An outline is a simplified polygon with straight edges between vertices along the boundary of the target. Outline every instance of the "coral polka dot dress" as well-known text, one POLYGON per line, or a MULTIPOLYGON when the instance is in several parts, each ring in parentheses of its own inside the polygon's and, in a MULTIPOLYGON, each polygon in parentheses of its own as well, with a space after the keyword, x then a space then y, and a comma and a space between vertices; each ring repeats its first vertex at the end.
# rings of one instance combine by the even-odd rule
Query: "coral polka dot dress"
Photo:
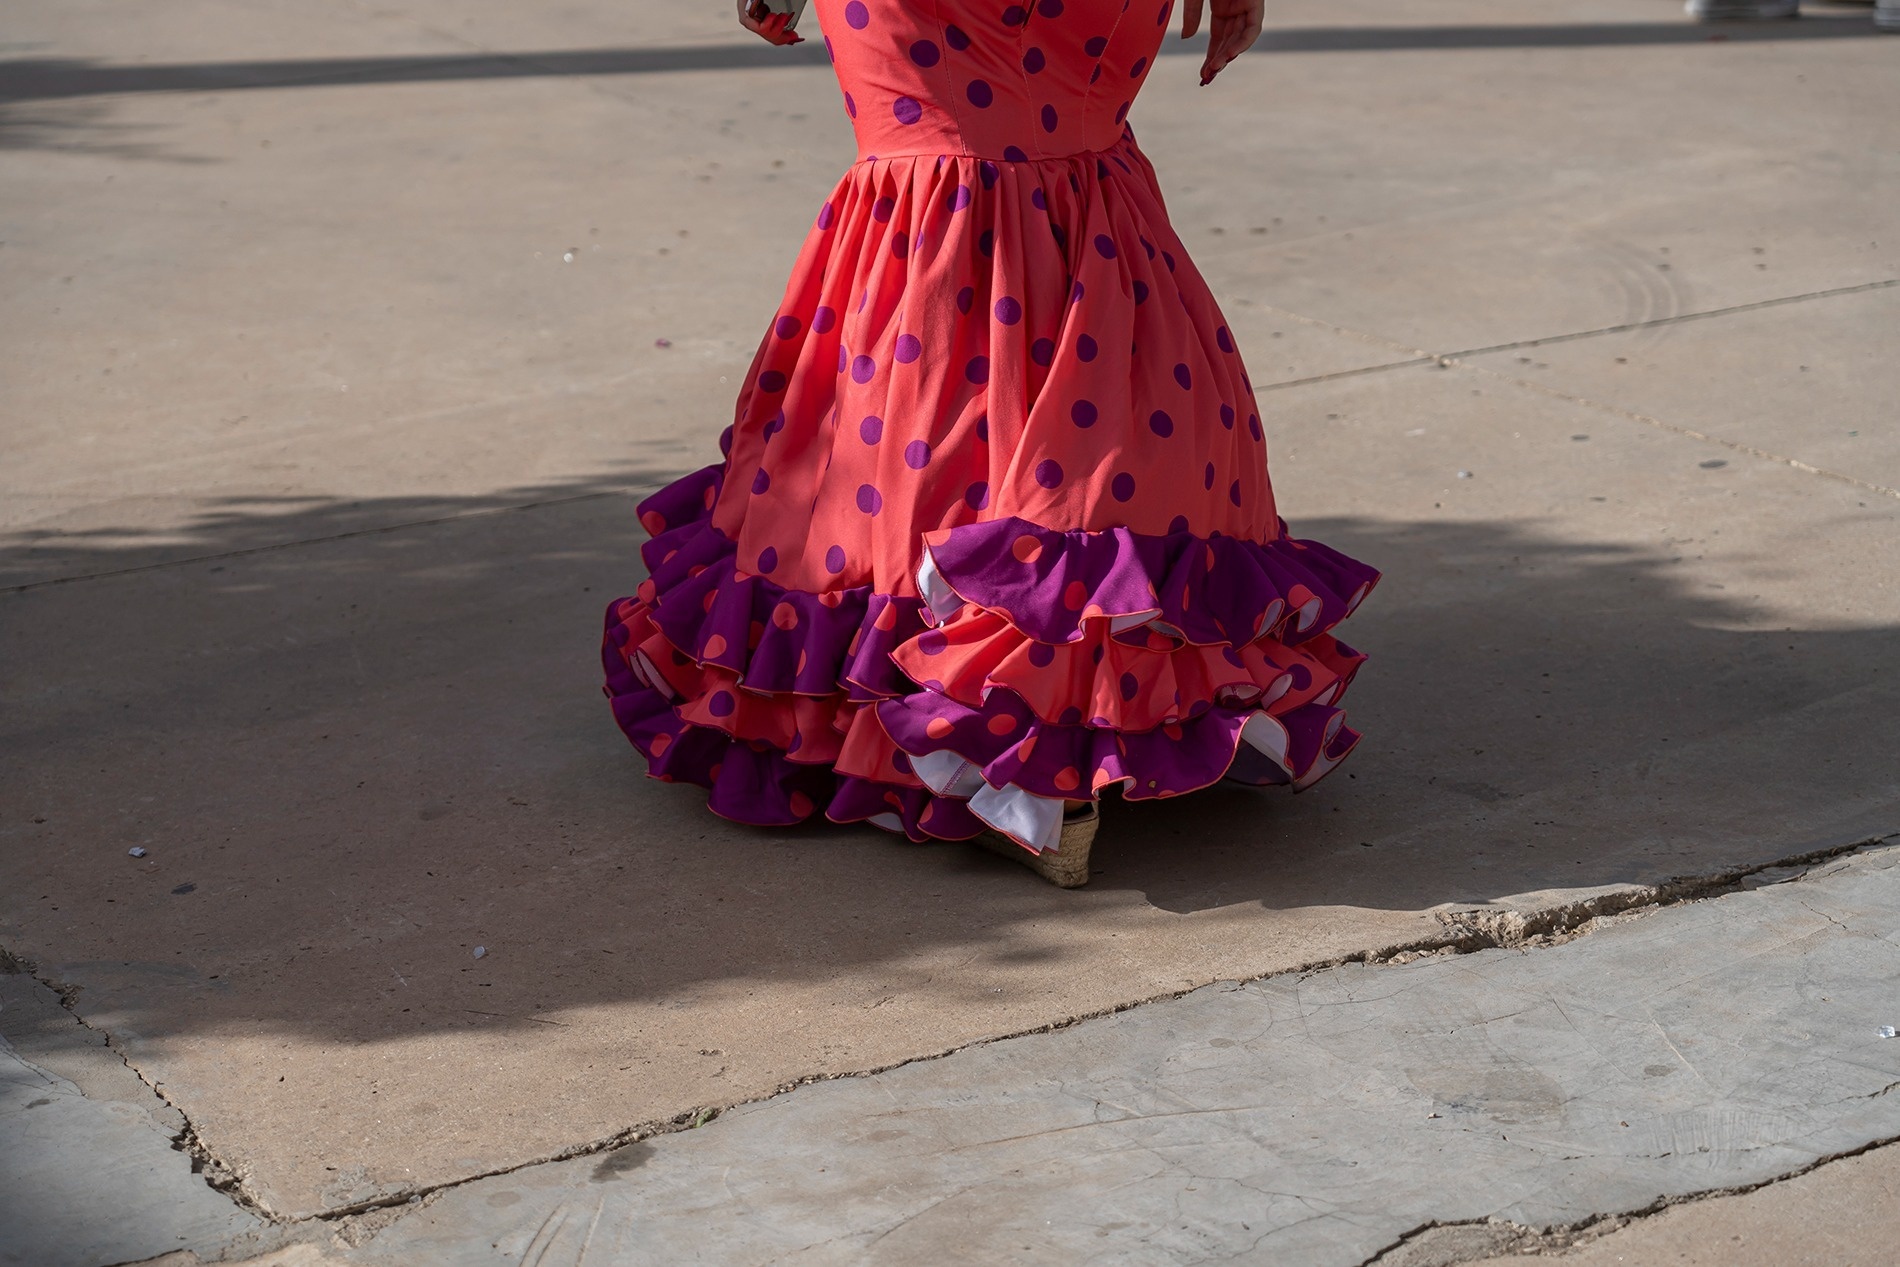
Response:
POLYGON ((918 840, 968 838, 993 827, 1034 851, 1057 847, 1065 804, 1119 783, 1126 798, 1177 797, 1225 779, 1304 788, 1332 769, 1356 742, 1339 703, 1363 657, 1330 633, 1378 580, 1375 571, 1317 542, 1292 539, 1276 512, 1260 418, 1240 356, 1213 298, 1170 225, 1153 174, 1125 121, 1168 27, 1167 0, 815 0, 862 156, 817 213, 779 310, 757 352, 717 462, 641 503, 648 580, 608 608, 603 659, 615 718, 657 778, 705 786, 714 813, 753 825, 868 821, 918 840))

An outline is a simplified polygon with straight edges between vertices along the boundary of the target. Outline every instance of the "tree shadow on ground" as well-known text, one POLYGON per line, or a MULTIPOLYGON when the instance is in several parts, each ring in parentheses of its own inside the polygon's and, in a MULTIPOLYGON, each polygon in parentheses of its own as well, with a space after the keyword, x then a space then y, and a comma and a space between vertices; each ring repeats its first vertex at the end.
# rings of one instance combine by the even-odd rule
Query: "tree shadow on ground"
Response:
POLYGON ((639 581, 633 493, 663 477, 650 471, 471 498, 410 498, 237 513, 223 507, 148 543, 137 534, 0 548, 7 571, 56 545, 64 574, 109 574, 1 596, 9 812, 0 826, 0 935, 148 1037, 264 1023, 351 1043, 479 1023, 536 1029, 537 1015, 637 998, 679 1007, 704 991, 881 972, 928 948, 960 947, 987 964, 1059 955, 1024 930, 1135 900, 1183 918, 1245 906, 1415 910, 1518 893, 1650 880, 1789 852, 1786 839, 1742 836, 1676 853, 1651 841, 1636 849, 1588 811, 1643 796, 1684 821, 1712 808, 1649 772, 1689 747, 1729 743, 1766 795, 1892 804, 1893 775, 1842 735, 1767 763, 1758 732, 1857 689, 1900 660, 1900 629, 1766 629, 1745 600, 1692 583, 1676 558, 1628 546, 1559 541, 1515 524, 1314 519, 1298 528, 1386 569, 1388 579, 1345 632, 1375 657, 1348 702, 1368 740, 1339 774, 1305 795, 1220 788, 1181 801, 1110 804, 1094 886, 1064 894, 967 845, 910 846, 865 826, 756 831, 712 818, 698 789, 650 782, 600 700, 597 641, 603 605, 639 581), (1569 822, 1488 831, 1485 818, 1578 787, 1569 822))

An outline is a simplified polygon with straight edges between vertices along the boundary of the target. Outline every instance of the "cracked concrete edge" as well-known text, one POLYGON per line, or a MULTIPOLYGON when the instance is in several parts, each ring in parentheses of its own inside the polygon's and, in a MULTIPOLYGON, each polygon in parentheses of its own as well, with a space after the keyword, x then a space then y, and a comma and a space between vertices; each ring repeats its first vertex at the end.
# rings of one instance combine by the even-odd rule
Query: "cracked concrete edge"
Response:
POLYGON ((1756 1183, 1733 1185, 1685 1194, 1663 1195, 1645 1206, 1620 1211, 1600 1213, 1566 1224, 1532 1227, 1507 1220, 1473 1220, 1426 1223, 1407 1232, 1362 1262, 1359 1267, 1449 1267, 1508 1255, 1526 1257, 1555 1256, 1661 1214, 1673 1208, 1752 1193, 1805 1176, 1829 1165, 1900 1143, 1900 1136, 1889 1136, 1821 1157, 1799 1168, 1756 1183))
MULTIPOLYGON (((111 1034, 85 1021, 76 1010, 80 988, 40 977, 32 964, 0 949, 0 967, 29 973, 58 996, 79 1023, 99 1034, 130 1070, 185 1122, 175 1146, 192 1156, 194 1169, 207 1183, 284 1234, 273 1247, 253 1243, 240 1251, 249 1254, 299 1242, 298 1230, 326 1230, 345 1245, 356 1244, 442 1193, 470 1184, 576 1158, 608 1153, 653 1138, 698 1128, 731 1109, 768 1100, 814 1083, 866 1077, 1011 1039, 1053 1032, 1218 985, 1311 975, 1348 964, 1399 965, 1430 956, 1467 954, 1490 949, 1536 949, 1572 941, 1610 923, 1645 917, 1664 909, 1760 887, 1798 881, 1821 864, 1844 860, 1867 850, 1900 845, 1900 832, 1886 832, 1836 841, 1764 862, 1611 891, 1527 911, 1501 907, 1438 912, 1443 934, 1313 962, 1233 982, 1220 982, 1162 993, 870 1068, 802 1076, 762 1093, 723 1104, 697 1106, 667 1118, 634 1124, 609 1135, 509 1165, 324 1210, 301 1219, 285 1218, 245 1187, 244 1180, 203 1144, 185 1111, 162 1094, 113 1043, 111 1034)), ((1615 1229, 1602 1221, 1621 1218, 1615 1227, 1682 1202, 1749 1191, 1894 1141, 1882 1140, 1823 1159, 1762 1184, 1663 1199, 1641 1210, 1593 1217, 1571 1227, 1539 1230, 1510 1225, 1512 1241, 1488 1238, 1457 1257, 1387 1258, 1408 1244, 1448 1239, 1431 1235, 1443 1228, 1507 1228, 1503 1223, 1430 1224, 1409 1233, 1366 1263, 1366 1267, 1435 1267, 1499 1253, 1560 1249, 1615 1229)), ((221 1250, 203 1262, 233 1261, 221 1250)))

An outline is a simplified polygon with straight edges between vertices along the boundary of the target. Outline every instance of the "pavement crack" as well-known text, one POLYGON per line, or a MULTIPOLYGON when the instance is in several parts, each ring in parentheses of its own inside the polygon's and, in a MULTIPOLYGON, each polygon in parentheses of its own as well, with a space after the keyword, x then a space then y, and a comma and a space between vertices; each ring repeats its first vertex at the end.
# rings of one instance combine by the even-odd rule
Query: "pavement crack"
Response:
POLYGON ((204 1140, 186 1108, 171 1097, 130 1060, 110 1031, 89 1021, 78 1010, 79 989, 40 974, 35 965, 0 948, 0 971, 25 974, 58 997, 61 1006, 79 1026, 99 1036, 104 1044, 155 1098, 177 1113, 181 1126, 172 1137, 171 1148, 189 1156, 192 1173, 198 1175, 206 1184, 267 1224, 278 1225, 285 1222, 251 1189, 242 1170, 223 1161, 204 1140))

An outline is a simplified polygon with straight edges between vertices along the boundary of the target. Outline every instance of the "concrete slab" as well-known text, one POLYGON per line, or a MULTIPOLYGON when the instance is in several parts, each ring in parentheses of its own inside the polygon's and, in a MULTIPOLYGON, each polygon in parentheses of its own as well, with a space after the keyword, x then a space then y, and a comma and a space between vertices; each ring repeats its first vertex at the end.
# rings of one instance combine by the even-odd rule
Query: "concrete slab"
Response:
MULTIPOLYGON (((1345 776, 1299 799, 1221 791, 1180 806, 1111 806, 1093 888, 1063 895, 972 849, 903 847, 868 829, 748 832, 705 816, 691 790, 641 781, 597 702, 587 629, 628 568, 632 507, 618 496, 14 595, 7 737, 31 820, 5 823, 6 942, 32 952, 175 1100, 262 1207, 287 1215, 333 1209, 553 1155, 641 1124, 757 1096, 802 1077, 865 1069, 1195 986, 1447 935, 1439 909, 1551 906, 1895 828, 1891 595, 1833 581, 1830 570, 1890 539, 1893 510, 1770 462, 1702 471, 1698 444, 1646 428, 1609 429, 1531 393, 1498 394, 1475 372, 1419 370, 1280 393, 1289 501, 1310 512, 1378 494, 1389 517, 1307 514, 1303 524, 1392 572, 1358 636, 1382 655, 1359 709, 1375 739, 1345 776), (123 655, 123 612, 137 612, 137 655, 123 655), (1489 452, 1471 481, 1448 476, 1472 452, 1489 452), (906 896, 868 905, 840 897, 870 890, 906 896), (1592 503, 1581 487, 1605 487, 1623 504, 1592 503)), ((295 535, 325 536, 314 513, 295 535)))
POLYGON ((264 1222, 209 1186, 180 1142, 187 1122, 107 1047, 103 1035, 82 1025, 53 994, 7 960, 0 960, 0 1263, 22 1267, 86 1267, 151 1258, 186 1246, 219 1252, 268 1230, 264 1222))
POLYGON ((1669 1263, 1678 1267, 1877 1267, 1893 1258, 1893 1246, 1900 1241, 1900 1146, 1891 1145, 1825 1165, 1803 1175, 1749 1192, 1674 1205, 1560 1255, 1489 1257, 1471 1267, 1524 1267, 1531 1263, 1558 1263, 1566 1267, 1620 1267, 1624 1265, 1669 1263))
POLYGON ((683 1133, 455 1188, 365 1242, 358 1262, 722 1263, 1265 1262, 1352 1267, 1434 1224, 1487 1220, 1548 1229, 1712 1188, 1756 1183, 1900 1132, 1900 1044, 1876 1035, 1900 984, 1900 850, 1846 860, 1807 878, 1611 925, 1565 945, 1532 952, 1494 951, 1207 988, 1182 998, 865 1077, 814 1084, 683 1133))

